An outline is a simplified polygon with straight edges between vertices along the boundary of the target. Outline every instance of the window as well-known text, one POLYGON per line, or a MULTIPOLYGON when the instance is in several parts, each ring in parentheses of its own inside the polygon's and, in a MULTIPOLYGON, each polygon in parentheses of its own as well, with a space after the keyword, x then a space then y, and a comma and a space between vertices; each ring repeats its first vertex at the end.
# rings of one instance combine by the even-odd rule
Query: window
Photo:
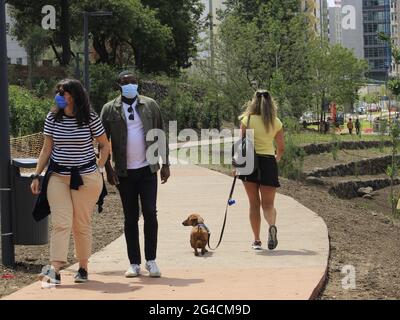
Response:
POLYGON ((7 63, 10 64, 11 64, 11 58, 9 57, 7 57, 7 63))
POLYGON ((16 60, 16 64, 21 65, 22 65, 22 58, 17 58, 16 60))

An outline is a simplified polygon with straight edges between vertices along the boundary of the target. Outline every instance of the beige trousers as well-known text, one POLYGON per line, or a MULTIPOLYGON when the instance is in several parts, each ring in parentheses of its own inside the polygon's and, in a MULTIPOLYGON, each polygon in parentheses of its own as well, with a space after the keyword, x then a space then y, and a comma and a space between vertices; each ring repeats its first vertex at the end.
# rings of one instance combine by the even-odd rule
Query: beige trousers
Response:
POLYGON ((97 202, 102 189, 102 175, 98 171, 85 175, 81 175, 84 183, 78 190, 70 190, 70 177, 53 173, 49 180, 47 195, 51 211, 51 215, 52 229, 50 243, 50 262, 67 262, 70 237, 72 230, 74 241, 76 258, 80 261, 87 261, 91 255, 92 245, 92 239, 91 216, 97 202))

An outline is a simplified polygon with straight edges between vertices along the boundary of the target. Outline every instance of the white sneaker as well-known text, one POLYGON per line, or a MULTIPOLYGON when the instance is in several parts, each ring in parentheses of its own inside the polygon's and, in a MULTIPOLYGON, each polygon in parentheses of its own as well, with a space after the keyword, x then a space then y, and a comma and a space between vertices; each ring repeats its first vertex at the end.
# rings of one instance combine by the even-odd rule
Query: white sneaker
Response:
POLYGON ((149 270, 150 276, 151 277, 161 277, 161 273, 155 261, 156 260, 150 260, 152 261, 147 261, 145 267, 148 272, 149 270))
POLYGON ((140 265, 136 264, 132 264, 129 268, 125 273, 125 277, 127 278, 131 278, 136 277, 140 275, 140 265))

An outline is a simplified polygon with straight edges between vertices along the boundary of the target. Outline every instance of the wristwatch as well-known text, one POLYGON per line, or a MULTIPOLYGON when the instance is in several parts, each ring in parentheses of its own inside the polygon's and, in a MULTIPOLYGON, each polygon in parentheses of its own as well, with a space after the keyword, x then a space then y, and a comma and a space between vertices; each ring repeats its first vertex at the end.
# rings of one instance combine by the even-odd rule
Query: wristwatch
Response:
POLYGON ((38 174, 33 174, 29 177, 33 180, 38 179, 40 179, 40 175, 38 174))

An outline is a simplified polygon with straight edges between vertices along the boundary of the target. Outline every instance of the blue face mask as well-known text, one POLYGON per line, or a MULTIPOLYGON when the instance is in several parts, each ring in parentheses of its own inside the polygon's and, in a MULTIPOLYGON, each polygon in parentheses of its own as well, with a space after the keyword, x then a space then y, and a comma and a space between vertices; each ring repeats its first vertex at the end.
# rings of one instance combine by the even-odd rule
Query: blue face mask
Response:
POLYGON ((138 94, 138 85, 134 84, 128 84, 120 86, 122 91, 122 95, 127 98, 130 99, 131 99, 135 98, 138 94))
POLYGON ((55 97, 55 101, 58 108, 60 109, 64 109, 66 108, 68 104, 67 101, 66 101, 64 96, 60 96, 58 93, 55 97))

